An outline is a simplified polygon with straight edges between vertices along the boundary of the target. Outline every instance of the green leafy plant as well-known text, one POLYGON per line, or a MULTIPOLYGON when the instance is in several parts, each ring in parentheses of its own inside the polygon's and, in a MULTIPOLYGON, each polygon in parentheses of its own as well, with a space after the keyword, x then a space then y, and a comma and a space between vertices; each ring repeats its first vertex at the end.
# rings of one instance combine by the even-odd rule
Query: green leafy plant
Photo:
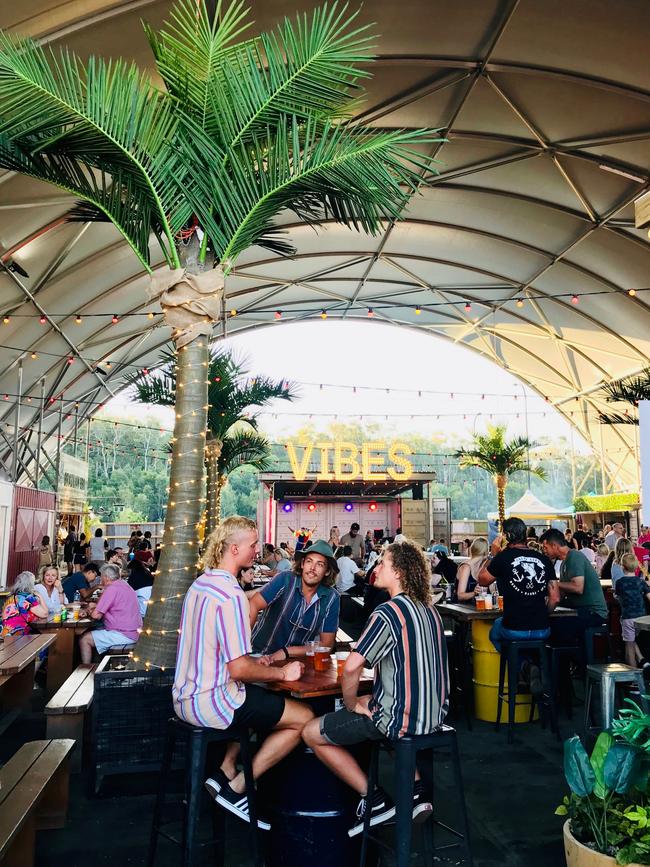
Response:
POLYGON ((556 815, 569 817, 572 835, 582 843, 598 852, 614 857, 618 864, 650 864, 650 806, 646 802, 647 772, 644 753, 637 745, 627 741, 619 742, 608 732, 603 732, 599 736, 589 757, 578 735, 564 742, 564 773, 571 792, 556 809, 556 815))

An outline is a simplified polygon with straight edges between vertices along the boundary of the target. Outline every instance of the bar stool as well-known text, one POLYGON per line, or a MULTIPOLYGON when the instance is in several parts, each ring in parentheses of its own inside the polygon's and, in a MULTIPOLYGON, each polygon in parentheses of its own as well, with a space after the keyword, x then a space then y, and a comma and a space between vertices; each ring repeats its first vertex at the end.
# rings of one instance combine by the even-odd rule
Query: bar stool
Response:
POLYGON ((648 702, 645 696, 646 688, 641 670, 632 667, 621 663, 606 663, 587 665, 587 676, 585 706, 585 730, 591 733, 610 729, 616 708, 616 687, 626 683, 635 685, 639 691, 643 708, 647 713, 649 708, 648 702), (600 683, 602 727, 591 726, 591 703, 594 683, 600 683))
POLYGON ((506 700, 508 704, 508 726, 507 743, 512 744, 514 730, 516 707, 525 702, 517 702, 517 687, 521 655, 532 651, 539 654, 542 682, 546 693, 541 703, 531 694, 530 701, 530 711, 529 722, 532 722, 535 706, 544 704, 548 707, 550 714, 551 731, 558 735, 555 706, 555 699, 551 682, 548 651, 545 638, 538 640, 517 640, 503 641, 500 658, 499 680, 495 731, 499 729, 503 704, 506 700), (508 674, 508 691, 504 693, 506 669, 508 674))
MULTIPOLYGON (((371 803, 378 780, 378 760, 380 745, 395 751, 394 787, 395 791, 396 821, 395 834, 396 846, 392 848, 371 834, 371 814, 368 810, 364 819, 359 867, 365 867, 368 850, 368 843, 372 840, 396 855, 395 867, 406 867, 410 862, 414 781, 417 753, 423 750, 432 750, 432 772, 435 772, 435 752, 448 749, 453 769, 454 789, 460 799, 461 815, 461 831, 457 830, 435 819, 430 822, 426 840, 427 865, 433 862, 433 854, 452 847, 460 847, 463 859, 469 867, 473 865, 469 836, 469 827, 457 740, 455 728, 442 724, 437 731, 427 735, 407 736, 394 740, 374 741, 372 747, 368 783, 367 802, 371 803), (435 825, 443 828, 459 840, 436 848, 433 837, 435 825)), ((454 859, 454 864, 461 861, 454 859)))
POLYGON ((262 867, 261 849, 258 835, 255 790, 252 768, 252 752, 247 728, 222 730, 193 726, 173 716, 168 722, 158 788, 154 809, 147 863, 147 867, 153 867, 158 839, 161 836, 182 847, 181 867, 195 867, 199 850, 202 846, 222 842, 216 838, 206 843, 199 843, 198 838, 201 798, 204 790, 205 770, 208 746, 214 743, 240 742, 240 755, 245 777, 251 827, 251 848, 255 867, 262 867), (163 830, 161 819, 166 797, 174 752, 180 740, 186 744, 184 806, 182 822, 182 837, 180 841, 163 830))
POLYGON ((446 642, 448 659, 448 666, 450 678, 450 702, 456 718, 461 718, 461 707, 465 717, 467 729, 472 731, 472 682, 468 664, 468 657, 464 643, 464 634, 459 630, 451 630, 445 629, 444 633, 446 642))
MULTIPOLYGON (((605 661, 610 661, 611 655, 609 628, 607 623, 586 628, 583 634, 582 641, 567 645, 547 645, 551 660, 551 679, 553 694, 556 698, 560 696, 560 667, 565 660, 575 659, 580 667, 581 677, 586 674, 586 666, 595 662, 595 639, 604 638, 607 645, 607 652, 605 661)), ((572 710, 571 691, 567 690, 565 708, 568 719, 572 719, 572 710)))

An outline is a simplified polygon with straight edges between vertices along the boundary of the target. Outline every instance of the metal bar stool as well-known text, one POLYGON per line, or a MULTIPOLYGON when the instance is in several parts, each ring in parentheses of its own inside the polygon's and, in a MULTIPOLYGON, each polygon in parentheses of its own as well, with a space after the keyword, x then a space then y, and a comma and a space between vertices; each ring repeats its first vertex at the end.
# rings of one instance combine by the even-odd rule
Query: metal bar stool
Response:
POLYGON ((472 731, 472 680, 468 662, 469 656, 466 645, 467 637, 466 630, 458 628, 454 630, 444 629, 448 655, 450 680, 451 704, 455 717, 460 718, 462 709, 468 730, 472 731))
POLYGON ((544 705, 549 710, 551 731, 559 736, 556 717, 555 699, 551 681, 551 675, 548 650, 545 639, 538 640, 519 640, 503 641, 500 657, 499 681, 495 730, 498 731, 501 721, 502 705, 506 700, 508 704, 508 725, 507 742, 511 745, 513 738, 516 710, 517 705, 524 702, 517 702, 517 686, 521 655, 533 652, 539 655, 542 680, 544 691, 541 703, 535 696, 531 695, 530 700, 530 711, 529 722, 532 722, 536 704, 541 710, 544 705), (505 693, 505 684, 506 668, 508 677, 508 689, 505 693))
POLYGON ((193 726, 173 716, 168 722, 166 737, 153 816, 149 848, 146 867, 153 867, 159 835, 182 847, 181 867, 195 867, 199 850, 205 845, 218 844, 221 854, 223 850, 223 839, 218 837, 201 844, 198 839, 201 800, 204 790, 205 770, 208 746, 213 743, 239 742, 241 749, 240 755, 246 782, 246 788, 252 832, 250 836, 252 854, 255 867, 263 867, 258 829, 254 779, 252 769, 252 751, 247 727, 221 730, 193 726), (186 745, 184 809, 182 821, 182 837, 180 841, 163 829, 162 817, 174 752, 181 739, 186 745))
MULTIPOLYGON (((460 847, 465 865, 473 866, 469 835, 469 827, 456 733, 454 727, 443 725, 436 731, 427 735, 407 736, 394 740, 374 741, 372 747, 368 783, 367 802, 371 803, 378 780, 378 759, 380 746, 384 745, 395 751, 395 762, 394 781, 396 814, 395 847, 390 847, 381 840, 371 834, 370 811, 365 812, 359 867, 365 867, 368 851, 368 844, 371 840, 396 854, 396 867, 406 867, 410 862, 414 781, 417 753, 424 750, 432 750, 432 771, 435 772, 435 752, 448 749, 453 770, 454 788, 460 801, 461 815, 461 831, 457 830, 433 818, 429 824, 429 832, 426 836, 426 847, 427 863, 431 863, 433 854, 447 848, 460 847), (457 838, 458 842, 447 843, 436 848, 433 837, 435 825, 443 828, 457 838)), ((453 863, 461 863, 455 859, 453 863)))
POLYGON ((632 667, 621 663, 606 663, 587 665, 587 678, 585 704, 585 731, 591 733, 609 729, 615 714, 616 706, 616 688, 622 684, 631 684, 636 686, 639 691, 643 708, 648 713, 649 706, 645 695, 647 691, 641 670, 632 667), (594 683, 600 683, 601 699, 601 727, 591 725, 591 705, 594 683))

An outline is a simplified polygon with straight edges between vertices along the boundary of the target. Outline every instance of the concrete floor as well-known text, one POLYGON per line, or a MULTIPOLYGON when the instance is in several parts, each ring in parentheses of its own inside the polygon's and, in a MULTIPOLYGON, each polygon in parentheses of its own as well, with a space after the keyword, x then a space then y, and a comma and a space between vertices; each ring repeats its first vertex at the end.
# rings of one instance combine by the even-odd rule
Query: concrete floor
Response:
MULTIPOLYGON (((561 840, 561 821, 553 812, 564 793, 561 743, 537 724, 519 726, 514 745, 506 745, 505 730, 497 735, 490 724, 476 722, 471 733, 460 720, 458 730, 472 835, 472 848, 476 867, 553 867, 564 864, 561 840)), ((37 836, 37 867, 140 865, 145 861, 155 785, 155 775, 108 778, 98 799, 88 799, 79 777, 72 778, 69 817, 65 830, 43 832, 37 836)), ((45 737, 41 692, 35 690, 33 712, 12 726, 1 740, 0 761, 6 761, 24 741, 45 737)), ((244 867, 248 865, 247 826, 235 819, 227 821, 228 837, 226 867, 244 867)), ((163 841, 155 864, 165 867, 180 864, 180 850, 163 841)), ((444 772, 441 783, 437 783, 435 801, 442 811, 453 809, 454 792, 445 787, 444 772)), ((561 719, 562 736, 566 737, 573 733, 574 724, 561 719)), ((390 758, 386 756, 383 777, 390 790, 390 758)), ((209 834, 211 804, 206 803, 205 826, 209 834)), ((441 863, 458 864, 452 850, 441 863)), ((202 863, 211 865, 210 850, 205 850, 202 863)), ((392 837, 388 827, 383 834, 388 841, 392 837)), ((391 858, 383 856, 382 865, 391 863, 391 858)), ((420 849, 417 834, 413 846, 420 849)))

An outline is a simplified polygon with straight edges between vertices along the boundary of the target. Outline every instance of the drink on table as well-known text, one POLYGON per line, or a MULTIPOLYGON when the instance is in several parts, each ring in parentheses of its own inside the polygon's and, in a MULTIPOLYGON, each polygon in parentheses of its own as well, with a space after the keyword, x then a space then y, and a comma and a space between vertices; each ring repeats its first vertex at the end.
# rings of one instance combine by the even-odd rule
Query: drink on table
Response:
POLYGON ((60 616, 60 622, 63 622, 62 623, 67 621, 68 613, 67 609, 64 605, 61 609, 60 616))
POLYGON ((350 653, 345 651, 340 651, 336 653, 336 657, 337 675, 340 678, 343 672, 343 669, 350 653))
POLYGON ((476 609, 480 611, 485 610, 485 596, 481 592, 476 598, 476 609))
POLYGON ((80 613, 81 605, 78 603, 74 603, 72 606, 72 618, 74 621, 78 621, 80 617, 80 613))
POLYGON ((328 670, 330 665, 330 648, 321 646, 316 648, 314 655, 314 667, 315 671, 324 672, 328 670))
POLYGON ((493 601, 492 596, 489 592, 483 597, 484 601, 484 605, 483 606, 484 610, 492 610, 493 606, 493 601))
POLYGON ((306 642, 306 658, 305 662, 307 667, 314 665, 314 657, 316 649, 320 646, 318 641, 311 640, 311 641, 306 642))
POLYGON ((500 611, 503 611, 504 607, 504 598, 501 594, 498 597, 498 607, 500 611))

